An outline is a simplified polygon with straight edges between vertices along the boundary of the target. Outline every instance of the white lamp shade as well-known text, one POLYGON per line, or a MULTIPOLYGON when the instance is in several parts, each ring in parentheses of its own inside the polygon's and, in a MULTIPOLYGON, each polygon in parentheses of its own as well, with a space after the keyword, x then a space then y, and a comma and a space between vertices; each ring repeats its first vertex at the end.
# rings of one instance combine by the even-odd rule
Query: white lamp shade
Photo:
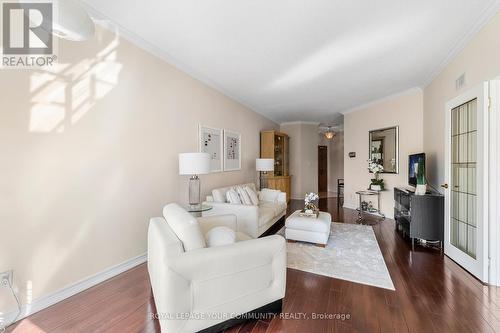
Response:
POLYGON ((179 153, 179 175, 195 175, 206 174, 210 173, 210 165, 211 159, 209 153, 179 153))
POLYGON ((263 158, 259 158, 257 159, 256 160, 256 170, 259 171, 274 171, 274 159, 263 158))

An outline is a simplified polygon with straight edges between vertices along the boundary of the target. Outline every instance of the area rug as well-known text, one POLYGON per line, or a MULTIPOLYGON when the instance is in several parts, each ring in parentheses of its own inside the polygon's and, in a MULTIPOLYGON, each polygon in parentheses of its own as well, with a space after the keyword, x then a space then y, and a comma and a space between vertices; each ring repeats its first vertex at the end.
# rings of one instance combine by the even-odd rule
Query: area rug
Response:
MULTIPOLYGON (((292 243, 287 243, 287 267, 312 273, 392 290, 395 289, 371 226, 332 222, 329 241, 324 249, 313 244, 300 242, 292 243)), ((284 236, 285 229, 283 228, 277 233, 284 236)))

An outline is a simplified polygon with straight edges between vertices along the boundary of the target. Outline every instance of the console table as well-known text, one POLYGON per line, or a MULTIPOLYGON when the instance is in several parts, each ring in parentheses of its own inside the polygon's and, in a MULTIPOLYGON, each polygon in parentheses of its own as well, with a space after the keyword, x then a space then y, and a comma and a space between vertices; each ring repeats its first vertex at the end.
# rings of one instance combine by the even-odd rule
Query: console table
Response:
POLYGON ((412 192, 401 188, 394 188, 394 199, 395 203, 394 210, 394 217, 396 224, 396 229, 401 231, 411 238, 412 246, 414 250, 414 242, 415 238, 427 240, 439 241, 442 249, 444 237, 444 196, 436 192, 429 192, 424 195, 416 195, 412 192))

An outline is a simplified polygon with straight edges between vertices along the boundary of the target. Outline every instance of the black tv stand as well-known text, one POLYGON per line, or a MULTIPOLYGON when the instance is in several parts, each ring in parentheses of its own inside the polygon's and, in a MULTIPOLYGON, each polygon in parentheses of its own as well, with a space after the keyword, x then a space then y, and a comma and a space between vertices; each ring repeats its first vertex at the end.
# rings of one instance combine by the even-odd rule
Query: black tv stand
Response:
POLYGON ((441 249, 444 239, 444 196, 436 192, 429 192, 424 195, 416 195, 408 189, 398 188, 394 188, 394 195, 395 204, 394 209, 394 218, 396 222, 396 229, 404 234, 410 236, 413 251, 415 238, 435 241, 439 241, 441 249))

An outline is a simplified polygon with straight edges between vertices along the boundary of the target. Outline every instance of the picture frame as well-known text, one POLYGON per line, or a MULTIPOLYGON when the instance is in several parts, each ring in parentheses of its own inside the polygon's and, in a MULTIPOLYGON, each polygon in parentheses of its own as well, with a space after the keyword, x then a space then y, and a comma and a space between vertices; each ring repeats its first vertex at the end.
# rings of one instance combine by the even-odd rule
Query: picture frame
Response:
POLYGON ((241 170, 241 134, 237 132, 229 130, 224 130, 224 171, 234 171, 241 170))
POLYGON ((203 152, 211 154, 211 173, 219 172, 223 172, 223 144, 224 138, 222 129, 212 127, 199 124, 198 141, 199 146, 198 148, 199 152, 203 152))

